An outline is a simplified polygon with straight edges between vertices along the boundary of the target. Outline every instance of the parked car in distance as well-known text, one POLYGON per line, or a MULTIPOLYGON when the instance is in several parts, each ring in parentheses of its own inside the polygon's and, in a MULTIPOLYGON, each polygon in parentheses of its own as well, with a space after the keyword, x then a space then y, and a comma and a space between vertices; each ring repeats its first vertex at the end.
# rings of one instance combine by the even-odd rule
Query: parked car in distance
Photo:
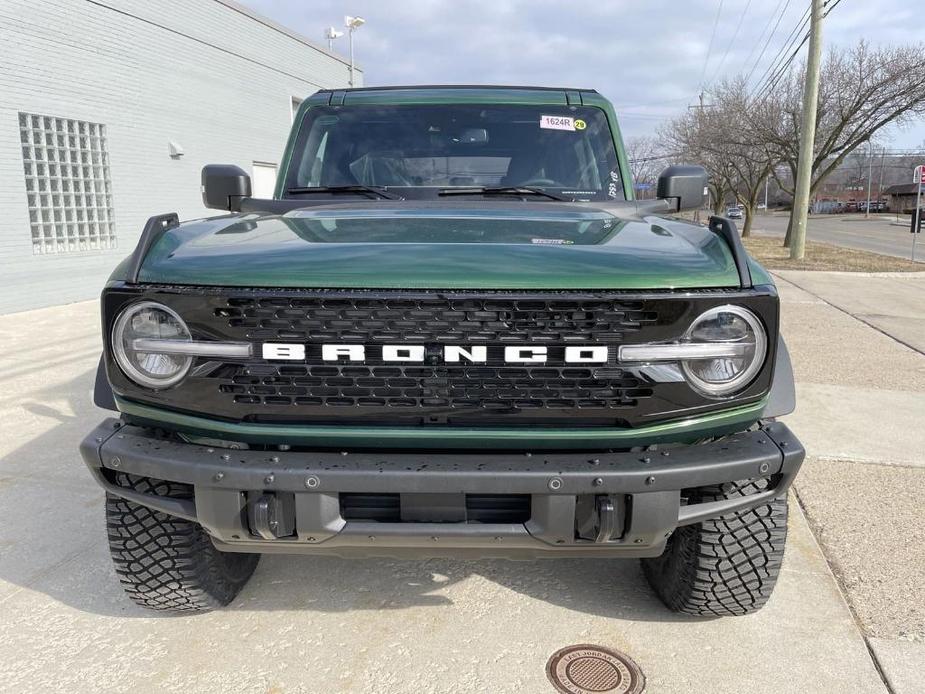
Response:
POLYGON ((728 206, 726 212, 726 217, 732 219, 741 219, 743 216, 743 212, 741 208, 737 206, 728 206))

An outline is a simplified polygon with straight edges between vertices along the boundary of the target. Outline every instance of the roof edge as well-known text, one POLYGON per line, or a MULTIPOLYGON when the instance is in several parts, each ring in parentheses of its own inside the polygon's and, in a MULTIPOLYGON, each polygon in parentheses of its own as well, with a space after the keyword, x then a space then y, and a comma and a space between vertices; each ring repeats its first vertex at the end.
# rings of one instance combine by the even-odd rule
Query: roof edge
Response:
MULTIPOLYGON (((374 91, 420 90, 433 89, 479 89, 483 90, 502 89, 517 89, 531 91, 540 91, 561 92, 566 91, 588 93, 598 93, 596 89, 567 87, 556 87, 521 85, 468 84, 424 84, 412 85, 394 85, 368 86, 348 88, 326 88, 318 91, 338 91, 351 92, 374 91)), ((231 0, 216 0, 220 2, 225 2, 231 0)))
MULTIPOLYGON (((349 59, 339 54, 330 51, 321 44, 317 43, 303 35, 288 28, 262 15, 234 0, 214 0, 214 1, 263 25, 340 62, 345 65, 349 66, 349 59)), ((354 61, 354 69, 359 72, 363 72, 361 65, 354 61)))

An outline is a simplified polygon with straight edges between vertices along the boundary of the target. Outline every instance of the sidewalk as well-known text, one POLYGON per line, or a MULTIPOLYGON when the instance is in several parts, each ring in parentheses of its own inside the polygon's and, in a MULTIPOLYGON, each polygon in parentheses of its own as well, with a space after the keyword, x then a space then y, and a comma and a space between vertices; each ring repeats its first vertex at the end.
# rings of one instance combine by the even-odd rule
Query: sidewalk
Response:
POLYGON ((786 419, 805 443, 809 456, 794 488, 859 621, 878 664, 896 694, 920 692, 925 681, 925 551, 925 519, 921 511, 925 485, 925 323, 925 273, 877 276, 783 271, 779 274, 783 328, 793 359, 798 392, 796 413, 786 419))

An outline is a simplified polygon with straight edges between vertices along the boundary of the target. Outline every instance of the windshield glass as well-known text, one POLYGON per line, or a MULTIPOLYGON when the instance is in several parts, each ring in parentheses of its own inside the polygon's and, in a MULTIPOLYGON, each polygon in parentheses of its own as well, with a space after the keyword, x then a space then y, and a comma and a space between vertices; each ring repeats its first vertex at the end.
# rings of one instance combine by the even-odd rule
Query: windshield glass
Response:
POLYGON ((313 107, 305 115, 286 179, 286 189, 359 185, 387 188, 409 198, 433 198, 446 189, 529 186, 572 200, 624 199, 614 142, 604 112, 594 107, 511 105, 452 105, 417 105, 313 107))

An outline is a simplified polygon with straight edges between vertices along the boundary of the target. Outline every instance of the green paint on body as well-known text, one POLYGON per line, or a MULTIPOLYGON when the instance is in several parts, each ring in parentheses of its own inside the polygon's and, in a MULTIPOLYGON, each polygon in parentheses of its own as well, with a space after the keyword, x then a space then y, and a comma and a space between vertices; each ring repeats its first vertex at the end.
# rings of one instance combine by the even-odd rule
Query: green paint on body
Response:
MULTIPOLYGON (((619 210, 600 209, 592 203, 562 204, 537 202, 503 203, 480 201, 453 204, 407 201, 339 204, 294 211, 283 215, 248 215, 192 221, 166 233, 149 253, 139 278, 145 283, 252 287, 490 289, 664 289, 737 286, 738 278, 730 251, 719 237, 703 227, 667 219, 618 216, 619 210)), ((627 212, 635 212, 634 204, 628 203, 627 212)))

